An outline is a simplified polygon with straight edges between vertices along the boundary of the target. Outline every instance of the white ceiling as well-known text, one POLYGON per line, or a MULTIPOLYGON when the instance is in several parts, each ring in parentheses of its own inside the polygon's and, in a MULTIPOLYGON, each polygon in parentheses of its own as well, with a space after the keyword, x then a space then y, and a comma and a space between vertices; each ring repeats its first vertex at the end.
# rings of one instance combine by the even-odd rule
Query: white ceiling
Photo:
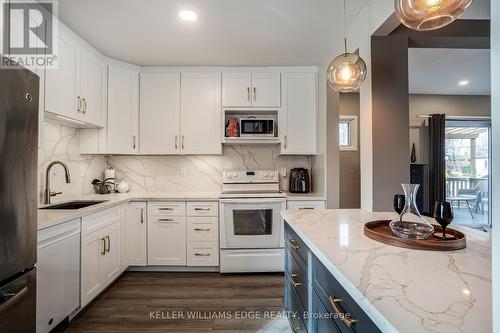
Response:
POLYGON ((471 95, 491 95, 491 89, 490 50, 452 49, 409 49, 409 87, 410 93, 417 94, 471 95), (465 86, 460 86, 458 83, 465 80, 470 82, 465 86))
MULTIPOLYGON (((149 0, 145 1, 131 0, 65 0, 59 2, 59 15, 62 21, 71 27, 81 36, 107 56, 139 65, 197 65, 234 66, 298 65, 318 65, 324 63, 338 52, 343 37, 342 0, 149 0), (192 9, 200 16, 197 22, 182 22, 177 15, 180 9, 192 9)), ((352 20, 368 0, 347 0, 347 21, 352 20)))

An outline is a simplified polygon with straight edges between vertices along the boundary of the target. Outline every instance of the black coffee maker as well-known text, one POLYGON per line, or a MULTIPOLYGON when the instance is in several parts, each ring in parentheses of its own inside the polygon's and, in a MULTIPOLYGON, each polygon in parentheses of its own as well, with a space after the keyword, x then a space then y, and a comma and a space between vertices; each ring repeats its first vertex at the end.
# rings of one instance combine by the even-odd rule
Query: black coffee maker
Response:
POLYGON ((294 193, 310 193, 310 182, 309 173, 307 169, 303 168, 295 168, 291 169, 289 182, 289 192, 294 193))

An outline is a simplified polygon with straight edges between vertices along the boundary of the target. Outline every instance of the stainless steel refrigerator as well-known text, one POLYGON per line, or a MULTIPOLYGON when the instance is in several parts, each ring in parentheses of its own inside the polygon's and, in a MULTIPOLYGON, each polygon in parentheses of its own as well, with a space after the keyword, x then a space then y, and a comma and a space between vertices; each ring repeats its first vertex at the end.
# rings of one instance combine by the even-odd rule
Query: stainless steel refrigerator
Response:
POLYGON ((39 78, 29 70, 19 67, 15 69, 0 69, 0 332, 36 332, 36 270, 34 266, 37 258, 36 248, 37 234, 37 159, 39 78))

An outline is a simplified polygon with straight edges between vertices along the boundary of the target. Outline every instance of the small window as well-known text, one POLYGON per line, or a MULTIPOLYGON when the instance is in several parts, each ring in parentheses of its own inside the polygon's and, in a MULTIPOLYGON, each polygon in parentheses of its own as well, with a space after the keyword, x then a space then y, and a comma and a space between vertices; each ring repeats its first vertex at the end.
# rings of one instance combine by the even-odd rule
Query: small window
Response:
POLYGON ((357 140, 358 136, 358 116, 345 116, 341 115, 339 123, 339 142, 340 150, 353 151, 358 150, 358 144, 357 140))

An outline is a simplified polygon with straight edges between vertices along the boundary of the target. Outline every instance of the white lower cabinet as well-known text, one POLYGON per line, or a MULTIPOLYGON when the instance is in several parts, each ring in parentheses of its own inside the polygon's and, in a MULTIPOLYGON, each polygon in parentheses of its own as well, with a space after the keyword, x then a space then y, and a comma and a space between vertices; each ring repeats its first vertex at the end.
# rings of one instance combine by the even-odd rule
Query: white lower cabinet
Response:
POLYGON ((120 208, 117 207, 100 212, 88 217, 83 217, 84 228, 88 233, 83 232, 82 237, 81 252, 81 307, 86 305, 112 282, 121 272, 121 257, 120 208))
POLYGON ((80 305, 79 295, 80 275, 80 219, 69 221, 53 227, 39 231, 38 236, 37 288, 37 305, 36 309, 37 324, 36 332, 41 333, 49 332, 55 327, 80 305))
MULTIPOLYGON (((148 242, 148 265, 153 266, 161 265, 174 266, 182 266, 186 265, 186 218, 182 215, 178 216, 170 215, 150 215, 148 218, 147 244, 148 242)), ((152 204, 159 212, 171 212, 172 206, 178 206, 178 204, 172 205, 167 203, 162 206, 162 204, 152 204), (164 208, 169 210, 163 210, 164 208)), ((178 210, 184 212, 186 209, 178 210)))
POLYGON ((187 246, 187 266, 219 266, 219 247, 217 242, 189 242, 187 246))
POLYGON ((124 230, 125 236, 125 245, 124 247, 126 266, 147 266, 147 206, 146 202, 131 202, 129 206, 124 230))
POLYGON ((201 266, 219 266, 219 253, 218 228, 219 224, 218 213, 218 202, 187 202, 187 265, 192 267, 201 266))

